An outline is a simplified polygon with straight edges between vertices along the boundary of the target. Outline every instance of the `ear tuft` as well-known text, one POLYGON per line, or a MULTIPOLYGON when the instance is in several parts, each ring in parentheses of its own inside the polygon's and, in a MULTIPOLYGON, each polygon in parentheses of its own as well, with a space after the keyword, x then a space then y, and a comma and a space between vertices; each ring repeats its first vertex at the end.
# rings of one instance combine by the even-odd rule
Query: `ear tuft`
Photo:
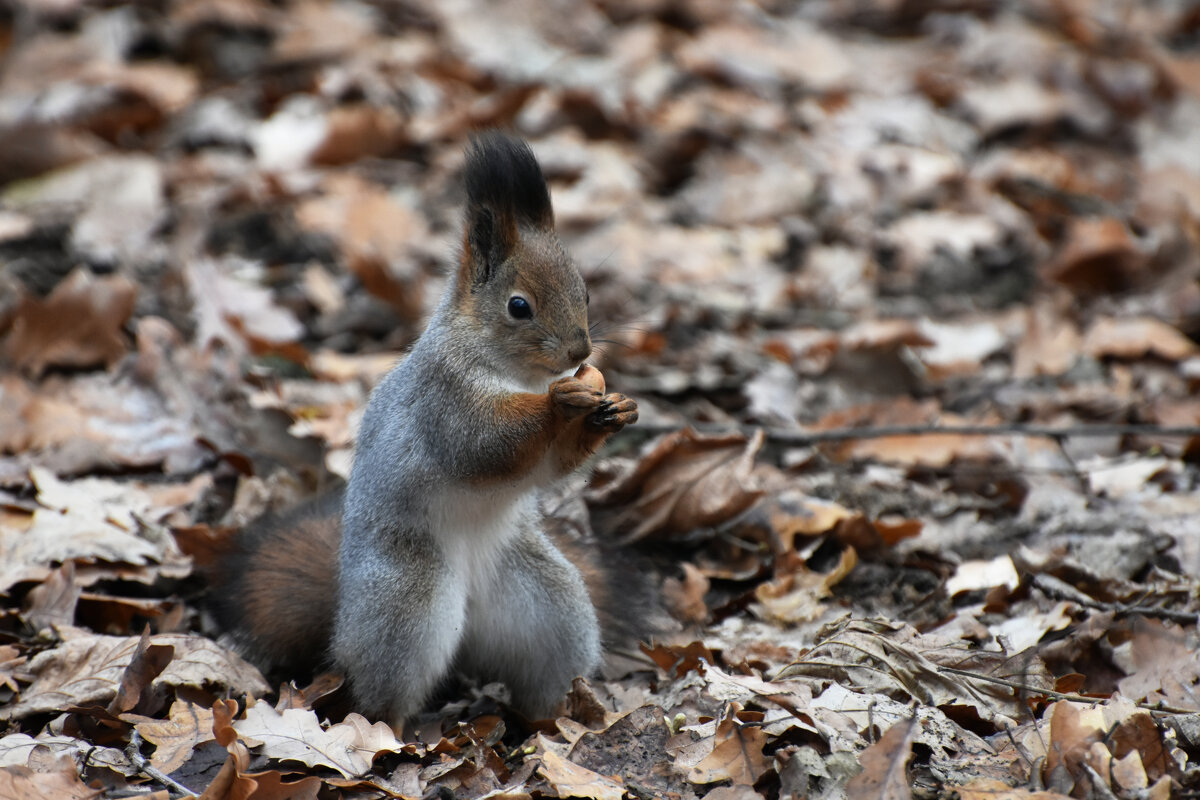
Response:
POLYGON ((497 216, 512 216, 515 222, 545 228, 553 226, 553 215, 549 192, 541 169, 532 151, 523 140, 495 131, 487 131, 472 137, 467 152, 465 178, 469 207, 487 207, 497 216))
POLYGON ((548 188, 540 167, 528 144, 517 138, 495 131, 487 131, 472 137, 466 153, 465 179, 467 198, 465 237, 470 259, 471 285, 487 283, 494 267, 508 257, 516 243, 520 225, 548 229, 553 228, 553 214, 548 188))

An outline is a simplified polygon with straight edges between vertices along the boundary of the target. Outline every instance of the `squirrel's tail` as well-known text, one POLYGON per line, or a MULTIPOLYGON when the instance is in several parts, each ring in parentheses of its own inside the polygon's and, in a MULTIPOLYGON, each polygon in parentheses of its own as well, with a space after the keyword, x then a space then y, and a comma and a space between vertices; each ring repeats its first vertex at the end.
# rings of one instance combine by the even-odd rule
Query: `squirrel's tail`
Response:
POLYGON ((594 535, 584 535, 571 530, 571 523, 548 515, 545 519, 546 532, 554 546, 579 570, 584 580, 597 615, 604 650, 636 648, 637 644, 661 629, 663 610, 646 564, 626 548, 596 540, 594 535))
POLYGON ((219 561, 213 578, 210 605, 221 628, 229 633, 247 657, 265 671, 282 669, 293 675, 312 674, 328 665, 336 596, 338 551, 341 533, 342 490, 327 493, 283 513, 266 515, 240 531, 231 550, 219 561))

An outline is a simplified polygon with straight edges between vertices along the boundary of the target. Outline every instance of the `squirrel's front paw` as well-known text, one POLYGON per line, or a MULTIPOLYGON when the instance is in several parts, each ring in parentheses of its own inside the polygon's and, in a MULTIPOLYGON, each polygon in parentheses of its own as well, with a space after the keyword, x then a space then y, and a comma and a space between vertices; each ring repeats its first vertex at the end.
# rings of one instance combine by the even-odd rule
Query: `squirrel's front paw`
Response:
POLYGON ((598 406, 590 412, 586 420, 589 427, 611 433, 636 422, 638 418, 637 404, 634 400, 624 395, 614 393, 603 396, 598 406))
POLYGON ((604 396, 586 383, 575 377, 566 377, 555 381, 549 388, 550 397, 552 402, 564 416, 570 419, 578 417, 600 407, 604 396))

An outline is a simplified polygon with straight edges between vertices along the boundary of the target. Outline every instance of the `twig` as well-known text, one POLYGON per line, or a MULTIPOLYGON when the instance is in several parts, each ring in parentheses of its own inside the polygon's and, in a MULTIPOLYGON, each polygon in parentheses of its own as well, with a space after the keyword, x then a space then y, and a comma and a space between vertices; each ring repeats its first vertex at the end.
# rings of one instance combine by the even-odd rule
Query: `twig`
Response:
POLYGON ((964 436, 1015 436, 1048 438, 1052 439, 1138 435, 1143 436, 1188 437, 1200 436, 1200 426, 1166 426, 1150 424, 1096 424, 1065 427, 1018 423, 988 425, 980 424, 950 425, 927 424, 850 427, 819 431, 794 430, 746 425, 723 425, 656 423, 640 423, 635 429, 646 434, 671 433, 690 426, 699 432, 709 434, 751 433, 760 429, 774 442, 796 445, 898 436, 953 435, 964 436))
POLYGON ((1109 611, 1119 615, 1137 615, 1162 618, 1187 624, 1193 624, 1200 620, 1200 613, 1155 607, 1136 606, 1118 603, 1099 601, 1061 580, 1049 575, 1037 574, 1032 576, 1031 583, 1049 597, 1075 603, 1079 605, 1103 611, 1109 611))
MULTIPOLYGON (((984 682, 997 684, 1033 694, 1039 694, 1058 699, 1087 704, 1097 704, 1102 702, 1102 698, 1090 697, 1038 687, 950 667, 938 666, 938 671, 974 679, 984 682)), ((1196 711, 1159 704, 1135 703, 1136 707, 1152 712, 1166 714, 1176 714, 1195 715, 1196 711)))
POLYGON ((125 750, 125 755, 139 772, 165 786, 170 790, 187 797, 196 798, 197 794, 150 764, 140 751, 142 740, 137 730, 133 729, 131 733, 130 741, 125 750))
POLYGON ((1102 776, 1091 766, 1085 762, 1083 766, 1092 783, 1092 788, 1101 800, 1119 800, 1113 792, 1110 787, 1106 784, 1102 776))

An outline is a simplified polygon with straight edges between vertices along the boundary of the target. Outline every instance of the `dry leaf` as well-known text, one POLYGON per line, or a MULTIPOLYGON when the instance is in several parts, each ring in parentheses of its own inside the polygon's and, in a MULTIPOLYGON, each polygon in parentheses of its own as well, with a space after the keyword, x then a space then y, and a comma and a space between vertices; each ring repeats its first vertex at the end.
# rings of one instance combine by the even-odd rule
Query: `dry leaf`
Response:
POLYGON ((879 740, 862 752, 860 756, 863 771, 851 779, 846 786, 846 796, 848 800, 910 800, 912 796, 907 771, 907 765, 912 756, 912 744, 917 725, 916 715, 892 725, 879 740))
POLYGON ((952 787, 962 800, 1070 800, 1070 796, 1051 791, 1037 791, 1021 788, 1015 788, 1002 781, 990 778, 986 778, 973 781, 967 785, 952 787))
POLYGON ((262 753, 274 759, 301 762, 309 766, 320 766, 334 769, 346 778, 359 777, 367 774, 376 755, 382 752, 399 752, 403 747, 386 724, 381 722, 371 724, 358 714, 350 714, 343 723, 331 726, 328 730, 322 729, 314 712, 306 709, 291 708, 278 712, 268 704, 259 702, 248 708, 244 719, 233 724, 239 735, 253 742, 262 743, 262 753))
POLYGON ((88 270, 79 268, 59 284, 45 300, 27 296, 21 301, 4 345, 4 355, 17 367, 37 377, 50 367, 88 368, 103 365, 109 368, 127 352, 130 343, 123 330, 132 315, 137 289, 131 281, 120 275, 94 277, 88 270))
POLYGON ((769 740, 761 727, 739 724, 732 710, 721 721, 712 737, 712 749, 706 756, 690 766, 687 779, 694 784, 705 784, 728 780, 735 785, 753 785, 768 769, 770 765, 762 750, 769 740))
POLYGON ((53 772, 36 772, 24 766, 11 766, 0 768, 0 798, 7 800, 94 800, 98 792, 90 788, 79 779, 72 761, 67 761, 61 770, 53 772))
MULTIPOLYGON (((0 710, 1 719, 19 719, 33 714, 61 710, 69 706, 101 705, 110 702, 116 695, 122 677, 132 661, 140 643, 140 637, 124 637, 77 633, 56 648, 40 653, 29 662, 27 669, 34 681, 24 689, 18 702, 0 710)), ((265 694, 269 687, 255 668, 230 651, 208 639, 197 635, 159 634, 150 637, 150 645, 170 646, 174 648, 174 658, 152 683, 152 687, 202 686, 227 687, 236 691, 265 694)))
MULTIPOLYGON (((99 561, 137 565, 163 565, 174 567, 178 577, 188 573, 189 566, 171 537, 143 529, 138 519, 157 520, 173 507, 160 507, 153 492, 162 492, 162 486, 149 490, 141 485, 94 478, 70 482, 60 481, 45 469, 34 469, 32 473, 41 507, 35 511, 30 525, 22 530, 0 522, 0 551, 5 554, 4 566, 0 566, 0 591, 29 578, 52 563, 73 560, 83 564, 99 561)), ((169 498, 187 503, 186 491, 183 496, 169 498)))
POLYGON ((212 740, 213 712, 181 699, 176 699, 171 706, 168 719, 164 720, 131 714, 122 714, 120 719, 134 724, 142 738, 157 746, 150 758, 150 764, 166 774, 172 774, 190 758, 196 745, 212 740))
POLYGON ((1118 219, 1110 217, 1093 218, 1081 217, 1072 220, 1065 245, 1057 257, 1044 268, 1045 277, 1074 289, 1090 292, 1116 292, 1127 288, 1139 280, 1148 260, 1139 249, 1125 223, 1118 219))
POLYGON ((754 595, 757 602, 751 609, 761 618, 791 624, 817 619, 825 608, 820 601, 830 595, 832 587, 845 578, 858 563, 858 558, 854 548, 847 547, 841 552, 838 562, 829 573, 822 573, 809 570, 798 557, 791 570, 769 582, 760 583, 755 589, 754 595))
POLYGON ((573 763, 557 754, 552 750, 547 749, 541 756, 541 762, 537 771, 562 798, 576 797, 594 800, 621 800, 625 792, 624 787, 611 779, 573 763))
POLYGON ((1114 318, 1106 317, 1098 320, 1089 328, 1083 338, 1082 350, 1097 358, 1111 357, 1128 360, 1141 359, 1151 355, 1170 361, 1181 361, 1200 353, 1200 347, 1176 328, 1162 321, 1151 318, 1114 318))
POLYGON ((734 517, 754 504, 764 494, 753 476, 754 456, 765 441, 761 430, 749 437, 739 435, 709 436, 688 429, 662 437, 650 452, 645 455, 630 474, 593 494, 595 500, 609 505, 619 503, 627 506, 620 513, 621 527, 626 528, 625 541, 635 541, 654 534, 676 534, 717 525, 734 517))

